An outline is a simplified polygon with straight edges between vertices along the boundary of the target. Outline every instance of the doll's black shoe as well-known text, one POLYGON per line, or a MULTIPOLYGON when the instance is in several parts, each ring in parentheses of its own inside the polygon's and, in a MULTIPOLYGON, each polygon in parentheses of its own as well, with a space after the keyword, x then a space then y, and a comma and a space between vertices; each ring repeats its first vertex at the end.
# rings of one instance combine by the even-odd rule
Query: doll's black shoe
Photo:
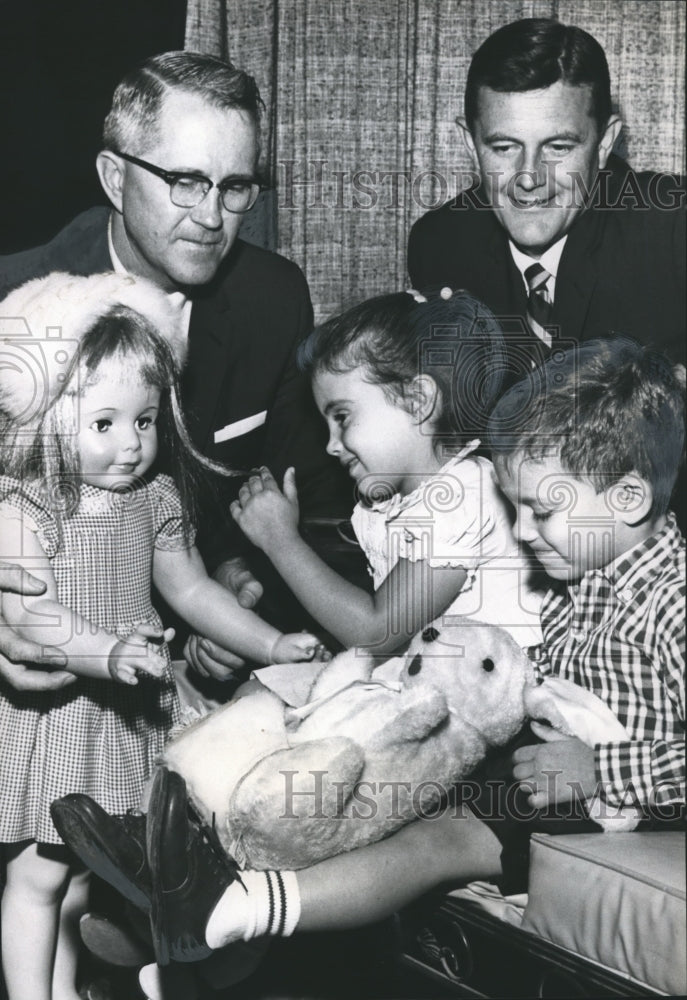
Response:
POLYGON ((151 883, 145 848, 145 817, 142 813, 132 812, 119 816, 109 814, 88 795, 73 793, 53 801, 51 805, 51 817, 60 837, 88 868, 120 892, 126 899, 145 912, 150 909, 151 883))
POLYGON ((209 956, 213 951, 206 943, 205 933, 209 918, 226 888, 240 877, 237 864, 222 849, 212 831, 190 817, 185 782, 179 774, 160 767, 153 783, 147 817, 147 849, 153 889, 152 894, 151 921, 156 958, 159 965, 164 966, 171 960, 179 962, 193 962, 209 956))

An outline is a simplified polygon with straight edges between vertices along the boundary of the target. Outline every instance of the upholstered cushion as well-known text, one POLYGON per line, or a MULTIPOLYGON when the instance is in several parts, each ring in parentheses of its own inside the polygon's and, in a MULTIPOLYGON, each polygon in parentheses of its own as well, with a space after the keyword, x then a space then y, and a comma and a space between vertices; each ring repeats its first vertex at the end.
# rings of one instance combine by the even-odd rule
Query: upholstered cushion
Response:
POLYGON ((685 995, 687 991, 685 928, 685 835, 679 831, 665 832, 558 835, 533 834, 531 842, 531 864, 528 902, 522 924, 523 929, 537 934, 570 951, 629 977, 638 983, 673 996, 685 995))

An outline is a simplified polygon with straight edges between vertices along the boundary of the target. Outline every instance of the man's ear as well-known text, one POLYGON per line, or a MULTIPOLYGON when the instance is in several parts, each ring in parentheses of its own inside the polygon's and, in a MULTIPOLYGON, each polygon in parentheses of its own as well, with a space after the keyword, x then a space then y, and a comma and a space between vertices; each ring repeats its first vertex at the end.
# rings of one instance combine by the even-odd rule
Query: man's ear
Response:
POLYGON ((621 477, 606 490, 607 500, 611 510, 620 520, 629 526, 634 526, 642 522, 649 516, 653 503, 653 490, 649 482, 634 471, 621 477))
POLYGON ((102 150, 96 158, 96 167, 103 189, 117 211, 122 212, 122 198, 124 166, 120 158, 114 153, 108 150, 102 150))
POLYGON ((472 134, 468 126, 466 118, 462 116, 458 116, 455 120, 462 137, 465 146, 468 151, 473 163, 475 169, 479 170, 479 163, 476 148, 472 134))
POLYGON ((618 137, 622 128, 622 121, 619 115, 615 114, 610 116, 604 131, 598 144, 598 149, 599 169, 603 169, 618 137))
POLYGON ((408 392, 409 409, 417 423, 423 423, 432 417, 440 401, 440 391, 434 379, 428 375, 419 375, 413 379, 408 392))

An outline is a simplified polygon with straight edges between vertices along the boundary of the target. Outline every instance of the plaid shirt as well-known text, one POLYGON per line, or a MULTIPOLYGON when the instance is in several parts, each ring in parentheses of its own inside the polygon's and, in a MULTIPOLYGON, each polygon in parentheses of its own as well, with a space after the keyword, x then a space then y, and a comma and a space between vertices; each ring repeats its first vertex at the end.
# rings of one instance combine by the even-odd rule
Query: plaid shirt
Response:
POLYGON ((629 732, 630 740, 595 746, 596 771, 607 801, 613 805, 630 802, 657 807, 685 800, 684 678, 685 662, 685 543, 671 513, 664 528, 602 568, 589 571, 573 585, 548 592, 542 608, 543 658, 539 670, 562 676, 596 693, 613 711, 629 732))

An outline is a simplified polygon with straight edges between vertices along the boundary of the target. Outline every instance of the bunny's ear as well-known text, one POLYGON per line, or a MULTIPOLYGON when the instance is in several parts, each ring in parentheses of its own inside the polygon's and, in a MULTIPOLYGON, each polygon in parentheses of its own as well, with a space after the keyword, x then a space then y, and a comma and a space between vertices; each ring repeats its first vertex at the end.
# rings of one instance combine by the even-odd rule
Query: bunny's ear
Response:
POLYGON ((549 685, 549 679, 545 678, 541 684, 525 687, 524 700, 525 708, 529 717, 533 722, 533 732, 542 738, 547 738, 542 734, 545 726, 567 736, 574 735, 567 722, 564 714, 561 710, 561 702, 556 697, 549 685), (541 727, 542 732, 535 728, 538 723, 541 727))
MULTIPOLYGON (((576 737, 590 747, 596 744, 623 741, 629 738, 626 729, 605 703, 590 691, 565 679, 556 677, 545 677, 541 684, 526 689, 524 697, 526 710, 533 720, 531 730, 541 738, 547 740, 566 738, 563 734, 576 737), (549 729, 539 723, 539 719, 545 719, 549 729)), ((600 786, 587 804, 589 816, 607 832, 620 832, 635 830, 642 813, 632 805, 619 807, 609 805, 600 786)))
POLYGON ((629 736, 626 729, 606 704, 592 692, 566 679, 555 677, 545 677, 543 683, 526 690, 524 698, 526 709, 531 718, 545 720, 554 728, 568 735, 577 737, 588 746, 603 743, 627 740, 629 736))

